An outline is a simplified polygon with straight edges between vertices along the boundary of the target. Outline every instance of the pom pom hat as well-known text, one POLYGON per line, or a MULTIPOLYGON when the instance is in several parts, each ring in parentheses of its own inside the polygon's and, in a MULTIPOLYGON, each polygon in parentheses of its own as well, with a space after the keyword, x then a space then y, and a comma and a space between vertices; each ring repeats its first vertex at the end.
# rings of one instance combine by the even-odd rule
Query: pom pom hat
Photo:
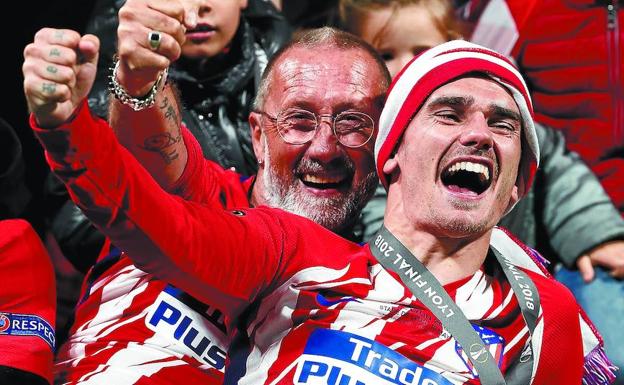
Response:
POLYGON ((380 118, 378 135, 375 145, 375 155, 377 171, 383 185, 387 190, 389 181, 388 175, 384 175, 383 166, 389 158, 411 120, 431 94, 440 87, 454 80, 477 73, 482 74, 497 82, 510 92, 518 107, 522 118, 523 145, 517 183, 520 197, 525 196, 532 183, 539 160, 539 151, 538 142, 532 117, 533 113, 532 104, 526 84, 515 66, 504 56, 487 48, 461 40, 455 40, 431 48, 415 58, 398 73, 392 83, 380 118))

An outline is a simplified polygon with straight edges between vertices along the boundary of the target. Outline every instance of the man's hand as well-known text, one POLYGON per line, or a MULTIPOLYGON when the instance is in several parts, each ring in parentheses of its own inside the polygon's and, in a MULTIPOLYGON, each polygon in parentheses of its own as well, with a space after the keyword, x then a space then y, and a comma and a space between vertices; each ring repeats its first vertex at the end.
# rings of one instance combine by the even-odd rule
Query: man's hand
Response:
POLYGON ((141 96, 147 93, 157 78, 159 72, 163 70, 180 57, 185 39, 185 32, 187 28, 194 28, 199 7, 196 0, 188 0, 184 2, 177 0, 128 0, 119 11, 118 42, 118 55, 120 60, 117 81, 133 96, 141 96), (160 35, 160 42, 155 48, 150 45, 148 37, 153 31, 160 35))
POLYGON ((609 271, 611 276, 618 279, 624 279, 624 241, 620 240, 615 240, 600 245, 578 258, 577 262, 577 266, 584 281, 588 283, 592 281, 595 275, 594 266, 600 266, 609 271))
POLYGON ((55 128, 70 119, 82 100, 86 97, 92 86, 95 78, 99 47, 99 39, 93 35, 86 35, 82 37, 75 31, 60 29, 43 28, 36 33, 34 42, 24 48, 24 56, 25 60, 22 68, 24 76, 24 90, 29 109, 33 113, 38 124, 45 128, 55 128))

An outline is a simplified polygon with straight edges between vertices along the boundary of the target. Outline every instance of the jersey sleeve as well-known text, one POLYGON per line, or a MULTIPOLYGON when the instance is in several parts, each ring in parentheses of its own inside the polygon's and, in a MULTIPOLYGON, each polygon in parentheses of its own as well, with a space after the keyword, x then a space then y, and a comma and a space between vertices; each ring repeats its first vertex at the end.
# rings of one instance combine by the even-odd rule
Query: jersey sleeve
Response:
POLYGON ((29 224, 22 220, 0 220, 0 279, 2 283, 0 291, 0 365, 35 374, 51 382, 52 376, 52 361, 55 341, 54 337, 56 293, 53 268, 49 257, 40 239, 29 224))
MULTIPOLYGON (((37 128, 33 117, 30 123, 46 151, 46 158, 53 172, 65 183, 72 198, 100 230, 111 239, 112 243, 126 252, 140 269, 153 274, 159 279, 169 282, 200 300, 235 313, 254 299, 274 278, 282 257, 284 236, 279 218, 269 210, 251 210, 241 217, 238 212, 225 211, 220 204, 202 204, 187 201, 164 191, 130 153, 118 143, 106 122, 91 115, 84 103, 75 118, 66 126, 51 130, 37 128)), ((216 175, 207 175, 202 183, 219 184, 216 175)))

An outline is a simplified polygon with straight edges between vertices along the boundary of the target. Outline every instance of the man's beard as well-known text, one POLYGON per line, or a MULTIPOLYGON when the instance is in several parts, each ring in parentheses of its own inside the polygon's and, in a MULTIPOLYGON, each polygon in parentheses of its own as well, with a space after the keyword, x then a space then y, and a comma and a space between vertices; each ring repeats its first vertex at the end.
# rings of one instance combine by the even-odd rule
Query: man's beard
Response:
MULTIPOLYGON (((343 234, 349 231, 359 217, 361 211, 373 194, 378 181, 374 169, 359 183, 351 188, 347 194, 333 197, 302 196, 301 184, 296 175, 303 174, 302 170, 317 170, 325 167, 317 161, 306 158, 301 158, 287 181, 280 179, 278 172, 272 165, 267 147, 265 145, 265 163, 263 181, 267 204, 307 218, 334 232, 343 234)), ((345 167, 350 170, 355 169, 353 163, 348 157, 344 157, 345 167)))

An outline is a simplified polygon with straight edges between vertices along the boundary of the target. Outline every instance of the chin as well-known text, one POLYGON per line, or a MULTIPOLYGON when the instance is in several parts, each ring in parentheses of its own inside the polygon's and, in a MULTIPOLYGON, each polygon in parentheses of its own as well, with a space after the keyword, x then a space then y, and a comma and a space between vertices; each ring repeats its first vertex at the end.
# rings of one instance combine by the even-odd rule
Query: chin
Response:
POLYGON ((430 220, 433 224, 443 236, 451 238, 463 238, 483 234, 493 227, 492 221, 485 217, 481 217, 473 211, 467 211, 461 210, 449 215, 443 215, 438 212, 431 215, 430 220))
POLYGON ((185 45, 182 50, 182 56, 192 59, 197 59, 209 57, 213 57, 222 52, 220 48, 208 43, 198 44, 192 44, 186 43, 189 45, 185 45))

